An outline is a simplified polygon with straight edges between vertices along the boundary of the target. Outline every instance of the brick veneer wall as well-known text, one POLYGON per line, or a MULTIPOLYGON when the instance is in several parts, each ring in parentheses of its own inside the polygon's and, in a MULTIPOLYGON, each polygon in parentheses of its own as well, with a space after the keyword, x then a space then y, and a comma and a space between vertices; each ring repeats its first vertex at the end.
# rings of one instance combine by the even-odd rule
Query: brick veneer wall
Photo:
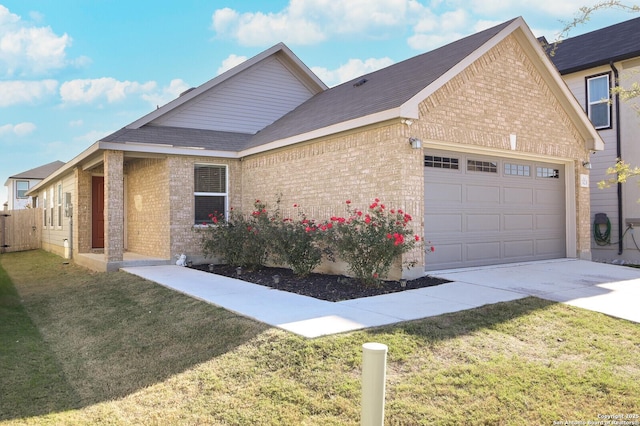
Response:
POLYGON ((169 168, 167 164, 167 159, 154 159, 129 159, 125 168, 126 179, 127 213, 127 250, 132 252, 160 258, 170 258, 169 247, 170 206, 169 199, 169 168))
MULTIPOLYGON (((295 217, 294 203, 298 204, 308 217, 317 220, 328 219, 333 215, 345 215, 346 199, 350 200, 354 207, 365 209, 377 197, 389 207, 402 208, 414 217, 413 229, 418 235, 423 235, 423 186, 422 151, 411 149, 406 126, 396 122, 365 128, 358 132, 326 138, 314 142, 249 157, 242 160, 242 207, 249 210, 256 198, 273 206, 276 199, 280 195, 283 214, 295 217)), ((422 251, 418 250, 407 255, 405 260, 415 260, 422 266, 424 261, 422 251)), ((344 265, 327 263, 321 269, 328 272, 344 272, 344 265)), ((399 272, 396 268, 392 276, 398 276, 399 272)))
POLYGON ((125 170, 127 178, 127 249, 135 253, 167 259, 173 258, 183 252, 191 258, 198 258, 201 254, 201 237, 194 223, 194 164, 212 164, 228 166, 230 206, 240 206, 241 179, 239 168, 239 161, 231 159, 215 159, 204 157, 170 156, 162 159, 136 159, 128 160, 125 170))
POLYGON ((242 180, 239 160, 231 159, 199 157, 171 157, 168 162, 171 172, 169 196, 171 207, 170 213, 171 239, 170 245, 171 255, 174 256, 184 253, 193 259, 201 256, 201 236, 198 226, 194 226, 194 164, 228 165, 229 206, 239 206, 242 180))
POLYGON ((108 262, 123 260, 124 230, 124 197, 123 193, 124 159, 123 151, 114 151, 108 150, 104 152, 104 187, 105 243, 105 257, 108 262))

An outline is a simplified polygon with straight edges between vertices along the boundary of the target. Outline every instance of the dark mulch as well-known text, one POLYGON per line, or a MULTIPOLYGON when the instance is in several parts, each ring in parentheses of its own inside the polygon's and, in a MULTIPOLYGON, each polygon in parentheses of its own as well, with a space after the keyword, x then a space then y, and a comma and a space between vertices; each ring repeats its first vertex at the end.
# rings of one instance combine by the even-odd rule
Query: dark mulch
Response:
POLYGON ((398 281, 386 281, 377 287, 365 286, 355 279, 343 276, 312 273, 306 277, 297 277, 290 269, 265 267, 254 271, 250 271, 243 269, 241 275, 237 274, 235 267, 224 265, 213 265, 211 271, 209 265, 194 265, 193 268, 216 274, 234 278, 280 290, 334 302, 397 292, 439 285, 450 281, 438 278, 427 276, 407 281, 405 287, 398 281), (279 276, 279 282, 275 283, 274 276, 279 276))

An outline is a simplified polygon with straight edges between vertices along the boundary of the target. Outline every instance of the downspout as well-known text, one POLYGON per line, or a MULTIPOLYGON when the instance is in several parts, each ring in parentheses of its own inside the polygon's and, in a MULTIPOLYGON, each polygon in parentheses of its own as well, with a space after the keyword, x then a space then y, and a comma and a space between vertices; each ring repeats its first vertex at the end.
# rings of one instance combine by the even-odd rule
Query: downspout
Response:
MULTIPOLYGON (((618 209, 618 255, 623 254, 623 213, 622 206, 623 208, 622 193, 622 183, 618 182, 617 185, 618 209)), ((616 155, 618 159, 622 160, 621 143, 620 114, 620 106, 619 95, 616 91, 615 96, 615 109, 616 143, 616 155)), ((612 60, 610 66, 614 74, 614 87, 619 88, 619 73, 612 60)))

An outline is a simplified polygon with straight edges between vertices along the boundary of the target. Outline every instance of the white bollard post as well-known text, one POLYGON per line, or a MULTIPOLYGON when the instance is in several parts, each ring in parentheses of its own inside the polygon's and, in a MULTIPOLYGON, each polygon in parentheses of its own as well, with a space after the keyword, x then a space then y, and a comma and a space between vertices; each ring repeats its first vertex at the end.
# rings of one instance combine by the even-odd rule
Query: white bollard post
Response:
POLYGON ((361 426, 379 426, 384 424, 385 385, 386 377, 386 357, 388 348, 386 345, 378 343, 364 343, 363 348, 362 379, 362 391, 361 426))

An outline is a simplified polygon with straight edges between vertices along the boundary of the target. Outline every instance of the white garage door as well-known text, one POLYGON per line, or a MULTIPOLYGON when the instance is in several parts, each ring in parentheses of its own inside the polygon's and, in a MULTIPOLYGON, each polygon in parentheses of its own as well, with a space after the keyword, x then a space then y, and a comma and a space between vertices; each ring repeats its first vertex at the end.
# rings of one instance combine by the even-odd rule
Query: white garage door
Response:
POLYGON ((443 151, 425 151, 425 239, 435 247, 435 252, 427 254, 426 270, 444 269, 566 257, 564 167, 561 165, 443 151))

